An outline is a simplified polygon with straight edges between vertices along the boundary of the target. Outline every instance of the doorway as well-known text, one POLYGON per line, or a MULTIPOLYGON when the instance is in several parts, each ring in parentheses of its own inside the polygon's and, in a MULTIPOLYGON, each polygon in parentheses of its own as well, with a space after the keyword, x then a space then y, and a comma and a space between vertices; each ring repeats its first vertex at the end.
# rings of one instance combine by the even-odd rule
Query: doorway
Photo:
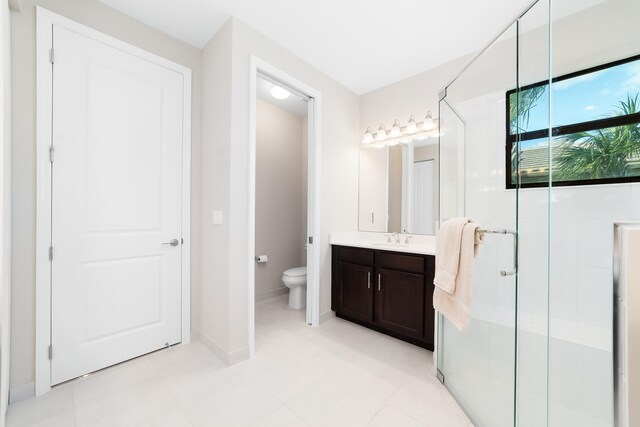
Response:
POLYGON ((189 298, 190 90, 190 70, 148 53, 42 9, 38 9, 38 52, 37 219, 36 394, 42 394, 52 386, 170 345, 189 342, 189 298))
POLYGON ((251 357, 255 352, 255 316, 257 256, 262 255, 256 252, 256 220, 257 136, 257 113, 259 81, 265 81, 273 87, 277 87, 299 99, 306 101, 305 141, 306 160, 303 168, 304 172, 306 198, 305 209, 306 210, 304 243, 300 241, 300 249, 305 245, 305 260, 307 271, 306 314, 306 324, 314 326, 319 325, 319 270, 320 262, 319 247, 320 243, 319 222, 320 149, 321 143, 320 139, 321 97, 320 92, 282 71, 255 57, 251 57, 250 75, 250 172, 249 253, 255 255, 249 261, 249 347, 251 357))

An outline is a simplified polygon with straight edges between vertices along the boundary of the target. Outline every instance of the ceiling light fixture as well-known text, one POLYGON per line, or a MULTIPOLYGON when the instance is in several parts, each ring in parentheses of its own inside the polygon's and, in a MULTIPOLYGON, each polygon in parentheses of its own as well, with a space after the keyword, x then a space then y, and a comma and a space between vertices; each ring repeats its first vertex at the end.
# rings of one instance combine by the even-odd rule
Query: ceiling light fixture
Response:
POLYGON ((274 85, 271 89, 270 94, 275 98, 280 100, 284 100, 290 96, 290 92, 287 90, 279 86, 274 85))

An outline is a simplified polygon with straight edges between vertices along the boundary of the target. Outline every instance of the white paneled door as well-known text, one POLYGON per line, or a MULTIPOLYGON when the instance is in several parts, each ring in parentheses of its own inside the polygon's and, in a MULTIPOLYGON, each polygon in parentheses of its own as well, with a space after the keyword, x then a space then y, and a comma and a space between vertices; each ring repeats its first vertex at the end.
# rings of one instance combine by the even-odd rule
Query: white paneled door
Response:
POLYGON ((53 30, 54 63, 53 68, 53 127, 52 220, 51 340, 52 346, 51 381, 53 385, 181 341, 182 172, 183 114, 183 75, 149 61, 54 25, 53 30))

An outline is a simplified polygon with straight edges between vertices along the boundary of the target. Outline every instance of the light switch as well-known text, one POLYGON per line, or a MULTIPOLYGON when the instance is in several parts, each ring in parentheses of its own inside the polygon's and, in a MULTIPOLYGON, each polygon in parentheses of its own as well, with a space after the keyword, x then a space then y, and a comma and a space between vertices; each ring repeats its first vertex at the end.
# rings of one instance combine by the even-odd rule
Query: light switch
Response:
POLYGON ((212 214, 213 224, 215 225, 219 225, 223 224, 223 211, 219 210, 214 210, 212 214))

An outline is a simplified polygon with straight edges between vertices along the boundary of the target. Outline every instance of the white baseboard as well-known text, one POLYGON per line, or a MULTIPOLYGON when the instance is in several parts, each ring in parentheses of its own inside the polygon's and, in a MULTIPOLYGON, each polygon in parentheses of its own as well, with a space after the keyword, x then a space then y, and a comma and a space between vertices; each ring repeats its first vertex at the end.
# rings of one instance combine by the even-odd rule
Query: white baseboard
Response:
POLYGON ((228 358, 228 364, 231 365, 241 362, 250 358, 249 346, 244 348, 240 349, 233 352, 229 353, 228 358))
POLYGON ((10 389, 9 394, 9 403, 12 404, 35 396, 35 382, 29 382, 31 383, 24 384, 10 389))
POLYGON ((328 311, 320 315, 320 324, 321 324, 335 317, 336 317, 336 315, 334 311, 328 311))
POLYGON ((285 287, 284 287, 272 290, 263 292, 260 293, 255 295, 255 301, 257 302, 262 301, 266 299, 282 295, 288 294, 289 292, 289 288, 285 287))
POLYGON ((199 330, 196 330, 191 333, 192 340, 198 340, 202 343, 219 358, 228 365, 233 365, 249 358, 249 349, 248 347, 229 353, 214 340, 199 330))

